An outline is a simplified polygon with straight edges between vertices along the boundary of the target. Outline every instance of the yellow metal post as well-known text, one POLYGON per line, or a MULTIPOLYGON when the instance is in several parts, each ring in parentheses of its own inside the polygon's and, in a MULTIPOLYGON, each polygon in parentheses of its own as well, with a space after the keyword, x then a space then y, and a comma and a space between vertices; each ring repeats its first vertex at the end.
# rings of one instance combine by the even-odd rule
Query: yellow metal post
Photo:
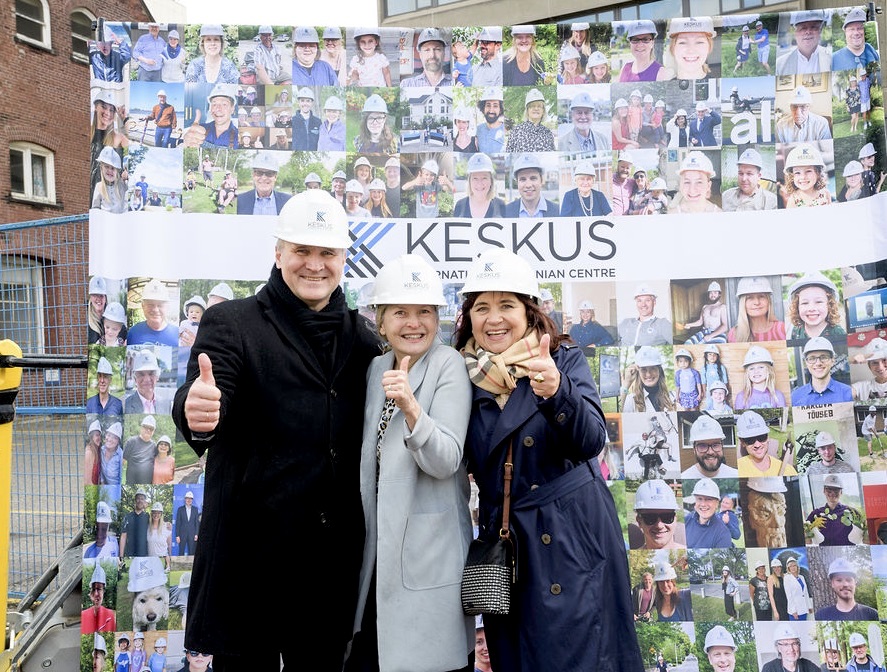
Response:
MULTIPOLYGON (((0 368, 0 595, 3 599, 2 617, 3 621, 3 643, 5 643, 7 629, 5 604, 8 593, 8 582, 10 538, 12 451, 12 424, 15 413, 15 401, 21 382, 22 374, 20 368, 0 368)), ((10 340, 0 340, 0 356, 22 357, 22 351, 16 343, 10 340)))

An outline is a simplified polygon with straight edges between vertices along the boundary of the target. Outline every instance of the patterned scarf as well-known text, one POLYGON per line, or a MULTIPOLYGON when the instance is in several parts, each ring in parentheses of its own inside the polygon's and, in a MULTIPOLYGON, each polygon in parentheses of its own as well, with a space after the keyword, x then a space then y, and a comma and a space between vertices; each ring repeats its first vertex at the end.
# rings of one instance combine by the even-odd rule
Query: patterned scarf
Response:
POLYGON ((498 404, 503 407, 511 392, 517 386, 517 379, 528 376, 527 361, 537 358, 540 354, 538 337, 535 331, 529 331, 524 337, 499 354, 490 353, 477 346, 474 337, 470 338, 461 352, 465 360, 471 382, 481 388, 495 395, 498 404))

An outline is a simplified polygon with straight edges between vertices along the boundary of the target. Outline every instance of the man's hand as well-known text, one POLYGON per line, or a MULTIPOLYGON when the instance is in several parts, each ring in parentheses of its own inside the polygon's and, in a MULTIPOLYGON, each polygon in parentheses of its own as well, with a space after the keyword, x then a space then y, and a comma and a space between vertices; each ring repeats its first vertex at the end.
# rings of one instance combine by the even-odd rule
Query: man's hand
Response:
POLYGON ((205 140, 206 136, 206 129, 200 124, 201 114, 201 109, 196 109, 193 124, 184 132, 183 142, 184 146, 190 148, 197 148, 201 146, 205 140))
POLYGON ((214 431, 218 424, 220 417, 220 403, 221 393, 215 384, 211 361, 207 354, 201 353, 198 357, 198 362, 200 369, 200 375, 192 384, 185 402, 185 416, 190 431, 208 433, 214 431))

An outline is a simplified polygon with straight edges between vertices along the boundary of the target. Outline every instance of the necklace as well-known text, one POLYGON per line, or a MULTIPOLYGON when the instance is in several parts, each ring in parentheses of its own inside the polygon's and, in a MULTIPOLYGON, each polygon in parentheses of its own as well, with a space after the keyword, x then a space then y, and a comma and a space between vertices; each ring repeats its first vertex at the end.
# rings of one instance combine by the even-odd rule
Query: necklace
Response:
POLYGON ((585 217, 590 217, 592 209, 591 204, 591 195, 585 197, 579 194, 579 199, 581 207, 585 217), (588 205, 585 204, 587 199, 588 205))

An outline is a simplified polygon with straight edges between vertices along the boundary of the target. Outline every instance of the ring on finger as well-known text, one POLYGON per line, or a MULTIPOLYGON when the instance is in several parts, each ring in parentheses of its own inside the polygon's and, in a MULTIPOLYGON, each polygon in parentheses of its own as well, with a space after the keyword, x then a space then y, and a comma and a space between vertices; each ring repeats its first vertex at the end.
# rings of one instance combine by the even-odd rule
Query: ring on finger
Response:
POLYGON ((536 382, 543 383, 545 379, 544 375, 540 372, 533 377, 533 378, 536 382))

